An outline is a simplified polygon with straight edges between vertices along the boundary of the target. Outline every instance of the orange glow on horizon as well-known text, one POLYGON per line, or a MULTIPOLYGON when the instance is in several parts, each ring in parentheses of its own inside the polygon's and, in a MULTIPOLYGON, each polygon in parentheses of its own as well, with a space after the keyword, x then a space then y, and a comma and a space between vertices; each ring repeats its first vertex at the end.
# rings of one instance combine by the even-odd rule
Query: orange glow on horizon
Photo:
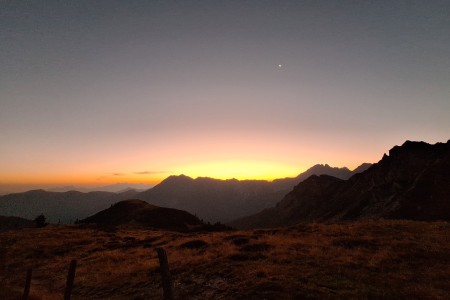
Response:
POLYGON ((174 168, 170 171, 151 174, 139 174, 139 172, 106 173, 96 176, 84 176, 73 174, 50 174, 44 175, 40 174, 23 176, 18 175, 5 178, 0 177, 0 184, 15 184, 24 185, 28 184, 37 185, 41 184, 46 185, 69 185, 73 184, 84 185, 93 185, 112 184, 120 182, 135 183, 158 184, 166 178, 172 175, 178 175, 183 174, 192 178, 203 177, 208 177, 218 179, 259 180, 266 180, 270 181, 274 179, 288 177, 294 177, 304 171, 295 167, 290 165, 271 162, 261 162, 259 161, 249 162, 237 160, 223 160, 225 161, 203 162, 192 164, 187 164, 174 168))
POLYGON ((223 161, 204 162, 181 166, 175 170, 175 174, 184 174, 193 178, 202 177, 209 177, 219 179, 230 179, 234 178, 240 180, 270 180, 287 177, 294 177, 303 171, 291 165, 272 162, 258 161, 223 160, 223 161))
POLYGON ((118 183, 143 184, 157 184, 169 176, 183 174, 192 178, 205 177, 220 179, 257 180, 271 180, 279 178, 294 177, 316 164, 328 164, 333 167, 347 167, 352 169, 364 162, 375 162, 380 158, 387 147, 382 145, 368 149, 366 144, 361 144, 363 149, 356 147, 350 148, 344 143, 329 139, 325 140, 319 139, 311 141, 305 135, 304 139, 294 140, 282 135, 268 137, 261 134, 249 138, 242 134, 215 134, 205 134, 166 138, 164 143, 154 145, 148 141, 137 147, 127 144, 111 145, 95 148, 81 148, 67 152, 46 152, 42 155, 22 153, 15 161, 11 160, 0 172, 0 189, 11 190, 1 187, 17 185, 34 187, 32 188, 59 186, 89 186, 96 187, 118 183))

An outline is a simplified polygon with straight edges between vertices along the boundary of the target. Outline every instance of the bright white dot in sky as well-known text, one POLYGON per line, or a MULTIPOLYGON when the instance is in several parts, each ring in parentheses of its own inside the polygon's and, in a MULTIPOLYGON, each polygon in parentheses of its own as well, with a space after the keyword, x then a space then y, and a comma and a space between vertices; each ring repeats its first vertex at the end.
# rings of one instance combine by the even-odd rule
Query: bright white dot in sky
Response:
POLYGON ((282 64, 278 64, 278 67, 281 68, 284 66, 282 64))

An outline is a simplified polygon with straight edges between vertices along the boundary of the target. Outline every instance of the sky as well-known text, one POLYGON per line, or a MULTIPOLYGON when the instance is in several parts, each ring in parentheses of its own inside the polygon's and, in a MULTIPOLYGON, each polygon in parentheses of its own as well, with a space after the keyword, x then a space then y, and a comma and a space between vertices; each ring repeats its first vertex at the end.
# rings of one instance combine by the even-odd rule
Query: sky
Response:
POLYGON ((352 169, 364 162, 376 162, 391 148, 408 140, 419 140, 431 143, 446 142, 450 137, 450 1, 383 1, 269 1, 189 1, 114 1, 38 1, 0 0, 0 191, 72 184, 97 186, 119 182, 140 183, 156 183, 170 175, 208 176, 216 178, 267 179, 295 176, 314 164, 323 163, 352 169))

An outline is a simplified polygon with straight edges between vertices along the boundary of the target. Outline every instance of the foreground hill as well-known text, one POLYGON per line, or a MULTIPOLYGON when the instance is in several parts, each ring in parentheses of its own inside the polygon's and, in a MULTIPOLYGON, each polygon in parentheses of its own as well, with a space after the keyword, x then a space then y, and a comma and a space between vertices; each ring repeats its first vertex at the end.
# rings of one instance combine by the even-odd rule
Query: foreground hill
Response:
POLYGON ((357 172, 367 169, 371 164, 363 164, 355 170, 351 171, 347 168, 334 168, 328 165, 323 165, 317 164, 295 178, 290 178, 278 179, 271 182, 260 180, 244 180, 240 181, 235 179, 227 180, 220 180, 202 177, 194 179, 184 175, 176 176, 170 176, 159 184, 151 189, 137 194, 135 198, 144 200, 152 204, 167 207, 182 209, 195 214, 206 221, 216 222, 217 221, 224 222, 257 212, 261 210, 272 206, 279 201, 297 184, 312 175, 328 174, 336 176, 343 179, 347 179, 357 172))
POLYGON ((25 229, 18 231, 0 232, 0 251, 4 259, 0 260, 0 300, 21 299, 27 267, 33 267, 33 278, 30 292, 33 300, 46 299, 63 299, 68 267, 71 259, 78 259, 72 299, 162 299, 161 275, 155 249, 162 246, 166 249, 173 279, 175 299, 201 300, 206 299, 419 299, 449 299, 450 257, 449 223, 441 222, 432 223, 408 221, 382 220, 325 225, 315 224, 279 229, 256 230, 199 234, 130 229, 123 228, 116 231, 105 231, 73 226, 50 226, 38 229, 25 229))
POLYGON ((141 226, 160 229, 183 230, 194 229, 194 227, 201 227, 203 224, 198 218, 184 211, 168 208, 158 207, 141 200, 126 200, 117 203, 105 210, 99 212, 92 216, 80 221, 80 223, 94 223, 98 225, 115 226, 129 224, 127 225, 141 226))
POLYGON ((342 220, 352 220, 372 218, 386 218, 420 220, 450 220, 450 142, 432 145, 422 142, 413 142, 407 141, 401 146, 395 146, 378 162, 365 171, 346 180, 324 175, 320 176, 312 176, 298 185, 273 208, 267 209, 255 215, 244 218, 231 223, 230 225, 240 228, 267 227, 293 225, 300 222, 342 220))
POLYGON ((33 219, 40 214, 44 214, 50 222, 72 223, 77 219, 85 218, 93 214, 110 206, 110 205, 119 201, 132 198, 137 193, 134 191, 129 191, 122 193, 100 192, 94 192, 84 193, 76 191, 62 192, 50 192, 42 190, 34 190, 22 193, 17 193, 5 195, 0 197, 0 215, 13 216, 29 219, 33 219))

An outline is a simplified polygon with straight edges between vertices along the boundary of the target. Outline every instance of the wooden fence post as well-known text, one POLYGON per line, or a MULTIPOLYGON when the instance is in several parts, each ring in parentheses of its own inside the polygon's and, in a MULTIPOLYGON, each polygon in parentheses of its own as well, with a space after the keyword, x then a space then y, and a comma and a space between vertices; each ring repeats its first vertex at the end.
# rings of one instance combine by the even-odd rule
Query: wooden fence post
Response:
POLYGON ((22 300, 28 300, 30 289, 32 274, 32 270, 31 268, 27 270, 27 272, 25 284, 24 291, 23 295, 22 300))
POLYGON ((163 294, 164 300, 173 300, 173 289, 171 276, 168 263, 166 251, 162 248, 156 248, 156 251, 158 255, 160 265, 161 277, 162 275, 163 294))
POLYGON ((70 264, 68 273, 67 277, 65 293, 64 296, 64 300, 70 300, 73 286, 74 281, 77 262, 76 260, 72 260, 70 264))

